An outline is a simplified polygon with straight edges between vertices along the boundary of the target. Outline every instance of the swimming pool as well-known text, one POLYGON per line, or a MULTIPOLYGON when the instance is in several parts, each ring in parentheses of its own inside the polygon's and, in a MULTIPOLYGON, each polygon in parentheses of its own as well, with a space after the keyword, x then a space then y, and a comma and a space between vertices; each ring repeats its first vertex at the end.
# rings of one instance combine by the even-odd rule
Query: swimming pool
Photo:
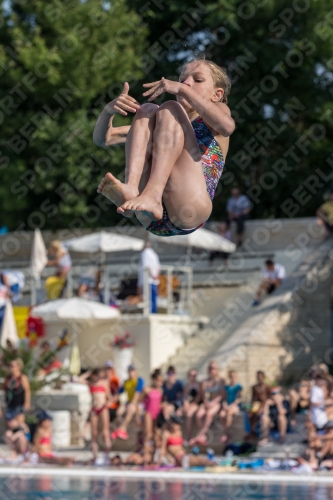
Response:
POLYGON ((183 481, 179 480, 151 479, 134 480, 126 479, 105 479, 97 478, 93 479, 85 477, 82 470, 82 478, 72 477, 54 477, 50 475, 45 475, 38 477, 19 477, 14 475, 0 478, 0 500, 171 500, 208 500, 212 499, 233 500, 333 500, 333 485, 317 484, 310 484, 301 479, 299 484, 261 482, 259 478, 257 482, 240 482, 207 479, 198 481, 188 480, 183 481))

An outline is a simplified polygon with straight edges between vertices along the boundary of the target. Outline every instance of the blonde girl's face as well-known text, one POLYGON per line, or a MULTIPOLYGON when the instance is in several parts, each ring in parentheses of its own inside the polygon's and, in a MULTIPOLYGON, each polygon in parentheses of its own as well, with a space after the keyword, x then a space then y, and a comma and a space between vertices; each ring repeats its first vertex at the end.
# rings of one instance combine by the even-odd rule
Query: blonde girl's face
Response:
MULTIPOLYGON (((187 64, 184 68, 179 78, 180 83, 187 85, 200 95, 214 102, 219 102, 223 95, 223 90, 215 87, 211 71, 209 66, 202 62, 195 61, 187 64)), ((192 110, 192 106, 181 96, 177 96, 177 101, 188 111, 192 110)))

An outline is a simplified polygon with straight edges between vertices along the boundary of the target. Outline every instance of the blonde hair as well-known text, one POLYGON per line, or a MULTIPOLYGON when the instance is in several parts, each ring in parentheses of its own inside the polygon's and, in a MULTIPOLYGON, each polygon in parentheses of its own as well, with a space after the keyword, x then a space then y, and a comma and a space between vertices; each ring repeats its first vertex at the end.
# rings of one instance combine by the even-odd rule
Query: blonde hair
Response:
POLYGON ((230 92, 231 88, 231 81, 227 73, 227 68, 221 67, 212 61, 207 59, 203 56, 196 57, 189 61, 184 64, 181 69, 181 74, 184 70, 184 69, 189 63, 196 62, 204 63, 210 69, 214 84, 215 88, 223 88, 224 92, 223 96, 220 101, 226 104, 228 103, 228 96, 230 92))
POLYGON ((52 240, 50 244, 50 248, 54 249, 56 252, 57 257, 61 255, 63 247, 62 246, 61 242, 58 240, 52 240))
POLYGON ((20 370, 21 371, 22 371, 24 367, 24 363, 22 359, 20 358, 16 358, 12 361, 16 362, 20 370))

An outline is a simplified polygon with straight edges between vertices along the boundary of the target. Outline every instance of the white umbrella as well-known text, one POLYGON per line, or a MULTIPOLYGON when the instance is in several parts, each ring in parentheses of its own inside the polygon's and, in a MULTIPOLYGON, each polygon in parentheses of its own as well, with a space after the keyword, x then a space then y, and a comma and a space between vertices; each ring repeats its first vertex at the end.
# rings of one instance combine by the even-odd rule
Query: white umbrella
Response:
POLYGON ((143 249, 144 244, 144 240, 114 233, 109 233, 105 231, 98 232, 87 235, 63 241, 64 246, 73 252, 92 253, 107 253, 131 250, 134 251, 139 251, 143 249))
POLYGON ((35 317, 39 317, 49 321, 56 321, 60 319, 76 320, 80 320, 84 321, 89 320, 105 320, 119 317, 120 313, 118 309, 91 301, 79 298, 72 298, 68 299, 62 299, 51 301, 33 308, 30 314, 35 317))
POLYGON ((236 249, 236 245, 218 234, 203 228, 201 228, 187 235, 181 235, 169 237, 163 237, 150 234, 149 237, 153 240, 161 243, 184 246, 191 248, 193 247, 205 249, 211 251, 220 251, 228 253, 233 253, 236 249))
POLYGON ((10 341, 13 346, 18 346, 19 340, 16 323, 15 321, 13 309, 11 301, 8 298, 6 301, 5 311, 1 331, 1 339, 0 344, 2 348, 7 348, 7 341, 10 341))
POLYGON ((45 267, 48 261, 47 252, 41 232, 38 227, 34 232, 33 242, 32 244, 30 262, 30 268, 32 276, 36 279, 40 278, 41 273, 45 267))

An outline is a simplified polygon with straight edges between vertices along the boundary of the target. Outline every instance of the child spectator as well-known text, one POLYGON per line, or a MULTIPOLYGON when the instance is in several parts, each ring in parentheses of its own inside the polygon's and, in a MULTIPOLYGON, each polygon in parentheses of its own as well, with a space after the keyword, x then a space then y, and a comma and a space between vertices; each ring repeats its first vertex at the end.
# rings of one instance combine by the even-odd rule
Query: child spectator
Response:
POLYGON ((265 405, 270 396, 270 389, 269 385, 265 383, 265 373, 260 369, 257 373, 257 383, 252 388, 252 395, 251 406, 250 410, 248 414, 248 418, 251 431, 249 437, 255 437, 256 433, 256 427, 264 411, 265 405))
POLYGON ((28 445, 30 438, 30 432, 28 426, 24 423, 20 423, 13 413, 9 411, 5 416, 7 423, 7 430, 5 433, 5 440, 11 450, 13 458, 19 455, 25 455, 28 451, 28 445))
POLYGON ((221 439, 221 443, 226 443, 228 439, 228 433, 233 421, 233 416, 239 414, 240 408, 241 397, 242 387, 237 381, 237 374, 235 370, 230 370, 228 376, 229 374, 229 384, 225 386, 226 396, 226 401, 223 401, 222 405, 222 409, 220 413, 220 417, 224 428, 224 433, 221 439))
POLYGON ((128 401, 124 404, 121 404, 118 410, 118 416, 123 417, 123 420, 120 426, 111 434, 111 438, 114 440, 118 438, 125 440, 129 439, 127 429, 135 414, 138 427, 141 425, 140 416, 140 407, 139 403, 141 398, 144 387, 144 380, 138 376, 136 369, 134 365, 130 365, 128 368, 128 372, 129 378, 124 383, 119 392, 120 394, 124 394, 128 401))
POLYGON ((207 433, 214 418, 220 411, 222 402, 225 397, 225 383, 224 379, 220 377, 218 364, 214 361, 211 361, 208 366, 208 377, 202 384, 202 389, 203 401, 196 414, 197 426, 200 430, 197 436, 190 441, 191 445, 198 443, 202 445, 207 445, 207 433))
POLYGON ((186 462, 189 467, 202 466, 209 466, 216 465, 216 463, 210 460, 205 457, 193 455, 187 455, 183 446, 182 425, 182 421, 179 416, 173 415, 167 423, 162 435, 162 445, 160 454, 157 465, 160 465, 163 461, 163 459, 170 457, 174 465, 181 467, 186 467, 186 462))
POLYGON ((117 417, 117 411, 119 407, 119 393, 120 383, 115 371, 114 364, 110 359, 105 364, 106 378, 109 383, 110 392, 109 411, 109 417, 111 424, 117 417))
POLYGON ((176 375, 176 371, 173 366, 169 366, 167 373, 167 378, 163 384, 163 400, 162 409, 165 420, 167 420, 170 418, 171 414, 180 409, 183 403, 184 391, 183 383, 177 379, 176 375))
POLYGON ((198 410, 203 398, 201 384, 196 380, 197 374, 195 369, 190 369, 188 373, 188 382, 185 386, 184 391, 184 396, 183 413, 185 417, 185 444, 191 439, 192 435, 192 430, 193 418, 198 410))
POLYGON ((325 388, 327 391, 327 384, 323 377, 322 373, 318 371, 314 376, 314 384, 311 388, 310 393, 310 419, 316 430, 316 432, 323 430, 328 421, 325 402, 325 388))
POLYGON ((281 393, 280 387, 277 386, 272 388, 271 387, 270 398, 266 401, 261 421, 262 433, 262 437, 261 444, 268 442, 269 433, 279 433, 279 441, 282 445, 284 441, 288 426, 288 422, 290 407, 289 402, 285 399, 283 397, 281 393))
POLYGON ((105 371, 97 368, 91 372, 89 371, 80 377, 81 382, 88 384, 92 398, 92 405, 90 414, 91 434, 91 443, 93 456, 93 460, 97 462, 98 446, 98 435, 99 427, 101 427, 103 439, 104 439, 105 449, 104 463, 108 463, 109 457, 109 452, 111 448, 110 433, 110 425, 108 405, 111 397, 109 383, 106 377, 105 371))
POLYGON ((148 464, 151 459, 151 454, 152 444, 157 427, 157 419, 161 411, 161 403, 163 395, 162 384, 163 384, 163 380, 159 370, 156 370, 151 376, 151 386, 143 388, 143 402, 145 410, 144 419, 144 462, 148 464))
POLYGON ((33 439, 34 451, 38 454, 40 462, 48 464, 52 464, 68 466, 72 465, 74 461, 74 458, 65 457, 61 457, 55 454, 52 450, 52 418, 45 413, 42 414, 33 439))

